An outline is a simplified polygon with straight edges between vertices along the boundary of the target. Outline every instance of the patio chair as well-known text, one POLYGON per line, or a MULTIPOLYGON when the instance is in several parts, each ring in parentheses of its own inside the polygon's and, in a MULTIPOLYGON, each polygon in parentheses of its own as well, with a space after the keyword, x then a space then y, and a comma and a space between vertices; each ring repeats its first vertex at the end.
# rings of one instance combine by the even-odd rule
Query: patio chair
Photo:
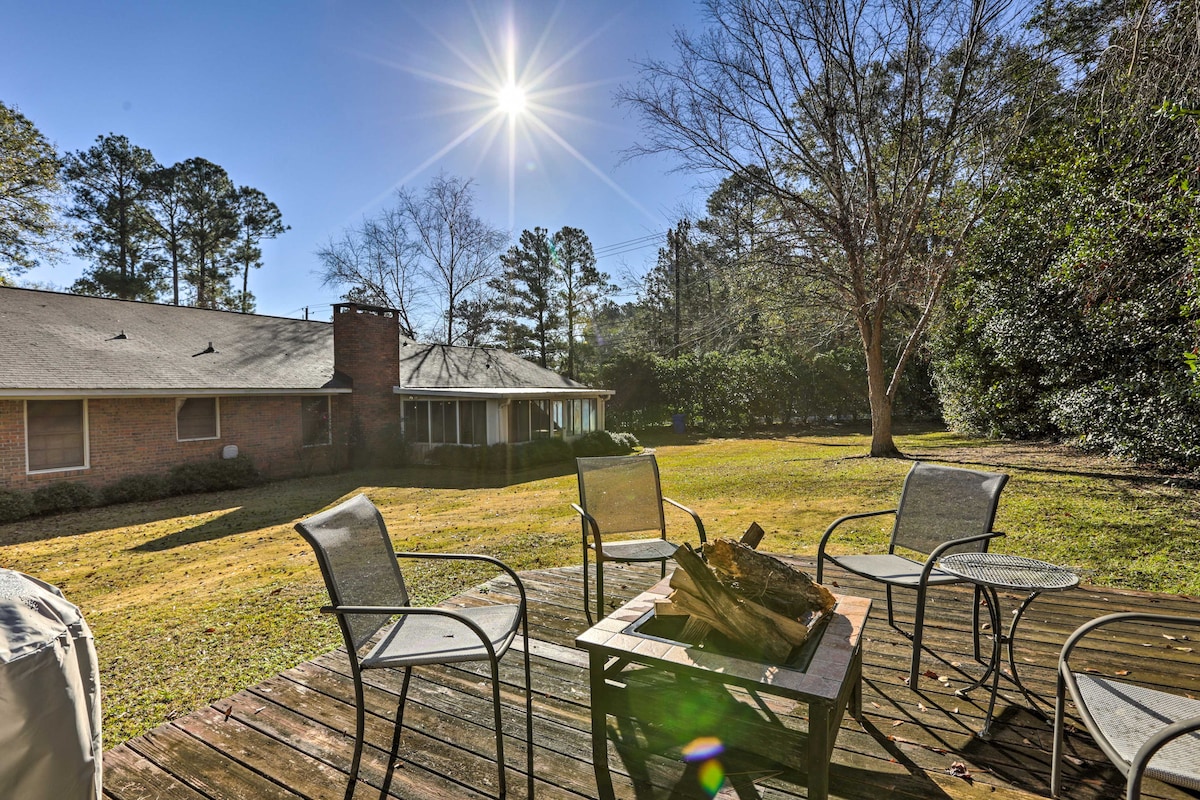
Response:
MULTIPOLYGON (((936 565, 941 556, 951 552, 985 552, 992 539, 1004 534, 992 530, 1000 493, 1008 479, 1008 475, 916 462, 908 472, 897 508, 846 515, 835 520, 825 531, 818 546, 816 581, 822 583, 824 562, 828 560, 857 575, 886 584, 887 623, 910 639, 913 645, 909 679, 910 688, 916 689, 919 680, 921 647, 928 587, 964 582, 963 578, 940 571, 936 565), (889 514, 895 515, 887 554, 832 555, 826 551, 832 535, 839 526, 847 521, 889 514), (893 604, 893 587, 916 591, 913 631, 905 631, 895 624, 893 604), (920 561, 907 556, 905 551, 924 556, 920 561)), ((976 586, 973 609, 975 658, 980 656, 979 629, 979 604, 982 591, 976 586)))
POLYGON ((496 559, 482 555, 394 552, 381 514, 365 496, 359 495, 295 525, 314 550, 333 605, 321 609, 336 616, 347 648, 355 692, 356 712, 355 746, 345 798, 352 799, 362 756, 365 719, 363 671, 379 669, 403 669, 389 761, 380 797, 387 795, 401 735, 405 702, 413 666, 488 661, 491 674, 499 797, 507 796, 498 662, 509 650, 520 628, 524 638, 524 663, 528 797, 533 798, 533 750, 528 627, 525 589, 517 573, 496 559), (483 561, 512 578, 520 596, 519 604, 498 604, 456 609, 411 606, 408 588, 397 558, 483 561))
MULTIPOLYGON (((1109 651, 1114 647, 1112 637, 1098 636, 1114 625, 1136 623, 1138 634, 1149 642, 1163 642, 1161 636, 1187 628, 1200 628, 1200 617, 1129 612, 1112 614, 1092 620, 1074 631, 1062 648, 1058 664, 1051 786, 1051 797, 1060 797, 1065 727, 1065 702, 1068 691, 1086 728, 1107 757, 1127 779, 1125 798, 1132 800, 1141 796, 1141 786, 1144 775, 1194 791, 1200 790, 1200 700, 1176 692, 1109 678, 1103 672, 1073 668, 1070 659, 1077 646, 1093 636, 1102 640, 1097 646, 1109 651)), ((1134 644, 1119 644, 1123 659, 1120 674, 1139 675, 1151 667, 1140 668, 1139 658, 1146 650, 1134 644)), ((1161 681, 1163 668, 1160 664, 1154 671, 1161 681)))
POLYGON ((594 554, 596 565, 596 596, 597 618, 604 618, 604 566, 606 562, 633 563, 661 563, 661 574, 665 577, 666 561, 674 555, 677 545, 667 540, 664 502, 689 514, 697 529, 701 546, 706 542, 705 527, 697 514, 679 503, 662 495, 658 466, 654 454, 621 456, 577 458, 579 503, 571 506, 581 517, 584 582, 584 610, 590 625, 594 622, 590 608, 588 566, 589 553, 594 554), (653 533, 653 537, 613 539, 608 537, 653 533))

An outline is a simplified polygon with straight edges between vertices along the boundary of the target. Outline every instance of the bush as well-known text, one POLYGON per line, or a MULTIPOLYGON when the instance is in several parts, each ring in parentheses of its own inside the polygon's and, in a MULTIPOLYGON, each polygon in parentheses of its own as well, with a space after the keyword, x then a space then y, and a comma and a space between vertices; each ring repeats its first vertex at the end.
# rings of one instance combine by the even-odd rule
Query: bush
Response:
POLYGON ((617 433, 601 430, 586 434, 573 441, 571 446, 575 457, 587 457, 630 454, 640 444, 632 433, 617 433))
POLYGON ((508 471, 570 460, 574 455, 571 445, 560 439, 542 439, 518 444, 499 444, 486 447, 441 446, 430 451, 428 459, 431 463, 441 466, 468 469, 478 469, 494 471, 508 471))
POLYGON ((261 476, 250 460, 244 456, 238 456, 232 459, 221 459, 180 465, 171 469, 168 482, 171 494, 183 494, 207 492, 241 488, 257 485, 262 482, 261 476))
POLYGON ((168 496, 171 492, 171 488, 167 479, 160 475, 144 474, 125 477, 101 489, 101 496, 104 503, 109 504, 156 500, 168 496))
POLYGON ((33 515, 36 510, 32 498, 28 493, 11 491, 0 491, 0 522, 8 522, 20 520, 33 515))
POLYGON ((94 490, 85 484, 66 482, 58 482, 38 488, 33 492, 32 499, 35 512, 39 514, 49 514, 58 512, 71 511, 96 505, 97 496, 94 490))

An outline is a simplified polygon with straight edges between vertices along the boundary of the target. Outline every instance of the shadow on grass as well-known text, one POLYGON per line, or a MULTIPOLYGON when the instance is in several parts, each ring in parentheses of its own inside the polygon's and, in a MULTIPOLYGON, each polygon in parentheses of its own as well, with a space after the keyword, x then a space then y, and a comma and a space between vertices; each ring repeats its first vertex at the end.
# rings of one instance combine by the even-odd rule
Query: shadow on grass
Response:
POLYGON ((486 472, 433 467, 405 468, 389 470, 364 470, 333 475, 322 479, 312 478, 281 482, 250 490, 242 490, 243 496, 231 498, 241 501, 235 510, 197 526, 148 541, 131 549, 141 552, 155 552, 275 526, 291 524, 309 516, 364 487, 394 487, 450 490, 499 489, 514 485, 573 474, 574 464, 559 463, 517 470, 486 472), (312 485, 312 491, 296 491, 291 484, 301 482, 312 485))
POLYGON ((120 504, 24 520, 0 526, 0 546, 87 534, 117 528, 151 525, 182 517, 214 515, 229 508, 229 512, 189 528, 137 545, 133 551, 152 552, 294 522, 313 514, 363 487, 392 487, 454 490, 495 489, 575 474, 572 461, 529 468, 487 472, 436 467, 415 467, 361 470, 276 481, 250 488, 171 497, 153 501, 120 504))

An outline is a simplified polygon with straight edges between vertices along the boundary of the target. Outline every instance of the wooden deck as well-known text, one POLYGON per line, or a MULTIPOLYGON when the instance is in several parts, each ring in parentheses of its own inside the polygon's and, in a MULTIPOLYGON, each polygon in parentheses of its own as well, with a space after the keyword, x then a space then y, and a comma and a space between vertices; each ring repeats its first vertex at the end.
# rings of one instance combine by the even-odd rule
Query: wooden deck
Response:
MULTIPOLYGON (((934 678, 923 678, 919 693, 906 687, 908 642, 886 624, 882 593, 873 585, 835 570, 825 578, 837 591, 876 599, 864 641, 864 725, 847 716, 839 733, 831 773, 831 797, 848 799, 929 798, 1017 800, 1049 794, 1051 730, 1004 679, 990 742, 977 738, 989 697, 985 688, 960 698, 952 692, 983 671, 970 657, 970 590, 955 588, 933 590, 923 666, 934 678)), ((106 752, 103 794, 115 800, 291 800, 342 797, 352 745, 353 695, 344 654, 334 651, 106 752)), ((694 736, 715 734, 731 745, 723 760, 727 778, 718 798, 806 798, 804 766, 794 756, 806 722, 787 702, 677 685, 659 673, 633 675, 624 691, 640 717, 609 716, 610 759, 617 798, 702 798, 695 774, 680 760, 680 748, 694 736)), ((585 627, 581 604, 580 567, 524 573, 531 604, 537 798, 559 800, 597 797, 591 759, 587 660, 572 642, 585 627)), ((488 683, 482 672, 469 665, 459 668, 428 668, 415 671, 392 796, 412 799, 493 797, 495 778, 488 683)), ((1037 696, 1053 703, 1054 662, 1064 638, 1081 622, 1106 613, 1142 609, 1200 615, 1200 600, 1088 587, 1041 597, 1030 607, 1018 631, 1017 659, 1022 679, 1037 696)), ((1137 641, 1132 635, 1095 657, 1097 670, 1114 673, 1130 668, 1129 653, 1162 657, 1158 670, 1138 676, 1200 690, 1200 655, 1182 640, 1137 641)), ((356 798, 377 797, 387 755, 371 745, 388 745, 397 682, 389 675, 371 675, 366 752, 356 798)), ((1084 734, 1070 737, 1066 796, 1074 800, 1122 797, 1123 780, 1084 734)), ((523 798, 524 730, 518 659, 509 657, 503 667, 510 795, 523 798)), ((658 572, 609 568, 609 600, 617 605, 653 583, 658 572)), ((499 580, 452 601, 464 605, 507 599, 512 586, 499 580)), ((1146 797, 1175 798, 1192 796, 1148 780, 1146 797)), ((1002 595, 1006 615, 1022 598, 1002 595)))

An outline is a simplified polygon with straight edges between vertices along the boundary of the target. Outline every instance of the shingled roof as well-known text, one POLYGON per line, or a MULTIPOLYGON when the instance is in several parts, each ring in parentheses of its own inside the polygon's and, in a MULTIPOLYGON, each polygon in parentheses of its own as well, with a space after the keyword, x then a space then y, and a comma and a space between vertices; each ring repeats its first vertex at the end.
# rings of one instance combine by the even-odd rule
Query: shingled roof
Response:
MULTIPOLYGON (((334 372, 334 326, 330 323, 99 298, 0 286, 0 397, 129 395, 331 393, 350 392, 349 382, 334 372)), ((608 391, 591 389, 503 350, 418 343, 398 336, 399 374, 394 377, 399 391, 416 395, 446 394, 459 396, 612 394, 608 391)))
POLYGON ((486 390, 490 393, 518 393, 522 390, 535 390, 541 393, 573 394, 577 392, 589 392, 594 396, 596 391, 506 351, 494 348, 454 347, 401 340, 399 372, 401 390, 424 394, 454 390, 469 390, 457 394, 470 394, 470 390, 486 390))
POLYGON ((346 385, 334 378, 333 326, 329 323, 98 298, 0 286, 0 396, 195 394, 306 393, 346 391, 346 385))

